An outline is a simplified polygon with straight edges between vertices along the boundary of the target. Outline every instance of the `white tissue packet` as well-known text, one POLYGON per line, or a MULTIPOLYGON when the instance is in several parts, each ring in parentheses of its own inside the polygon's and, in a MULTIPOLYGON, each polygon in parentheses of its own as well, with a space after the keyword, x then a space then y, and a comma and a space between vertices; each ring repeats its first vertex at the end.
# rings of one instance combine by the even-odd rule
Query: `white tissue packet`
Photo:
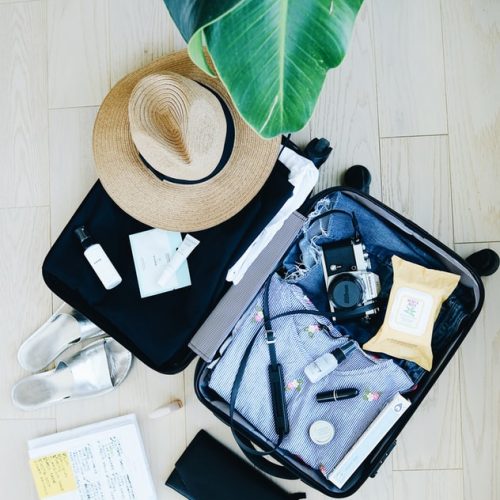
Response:
POLYGON ((187 261, 181 264, 177 271, 163 288, 157 283, 168 263, 171 259, 182 242, 182 238, 181 233, 157 229, 152 229, 145 231, 129 235, 130 242, 141 298, 144 298, 192 285, 187 261))

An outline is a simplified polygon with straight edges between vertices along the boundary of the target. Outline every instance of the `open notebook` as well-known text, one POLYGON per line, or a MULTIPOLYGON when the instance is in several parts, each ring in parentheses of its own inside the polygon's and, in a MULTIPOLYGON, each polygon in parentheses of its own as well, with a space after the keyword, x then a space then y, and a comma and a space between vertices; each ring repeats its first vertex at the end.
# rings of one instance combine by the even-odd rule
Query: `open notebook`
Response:
POLYGON ((30 440, 28 446, 31 468, 38 494, 40 499, 75 500, 153 500, 157 498, 138 425, 136 415, 132 414, 30 440))

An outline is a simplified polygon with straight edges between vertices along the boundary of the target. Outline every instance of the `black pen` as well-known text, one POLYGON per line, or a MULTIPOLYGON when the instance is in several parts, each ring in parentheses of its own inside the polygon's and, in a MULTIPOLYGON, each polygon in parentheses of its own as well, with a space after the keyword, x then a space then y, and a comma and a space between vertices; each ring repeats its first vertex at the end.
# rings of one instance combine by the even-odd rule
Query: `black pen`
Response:
POLYGON ((353 398, 359 395, 359 390, 355 388, 349 388, 345 389, 340 389, 322 392, 317 394, 316 397, 317 402, 325 402, 336 401, 353 398))

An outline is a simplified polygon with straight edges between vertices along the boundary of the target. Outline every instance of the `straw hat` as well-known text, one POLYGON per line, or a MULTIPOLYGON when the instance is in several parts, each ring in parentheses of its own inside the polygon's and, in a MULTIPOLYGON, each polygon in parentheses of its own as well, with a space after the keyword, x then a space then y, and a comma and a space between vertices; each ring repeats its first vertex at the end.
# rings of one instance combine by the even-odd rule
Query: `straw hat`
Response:
POLYGON ((260 190, 274 167, 278 156, 280 139, 265 140, 256 134, 240 117, 221 81, 206 74, 192 63, 186 51, 180 51, 157 60, 149 65, 126 76, 114 87, 103 101, 95 123, 93 141, 97 173, 106 191, 119 207, 137 220, 154 227, 185 232, 201 230, 217 225, 233 216, 249 203, 260 190))

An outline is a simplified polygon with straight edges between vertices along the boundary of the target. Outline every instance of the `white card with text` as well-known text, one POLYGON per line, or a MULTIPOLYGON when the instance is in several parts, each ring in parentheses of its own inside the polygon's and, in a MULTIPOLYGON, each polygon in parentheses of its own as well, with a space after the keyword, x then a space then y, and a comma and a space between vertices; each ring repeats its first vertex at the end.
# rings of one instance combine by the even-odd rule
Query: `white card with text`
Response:
POLYGON ((157 229, 153 229, 133 234, 129 236, 138 283, 141 297, 144 298, 192 285, 187 261, 183 263, 165 286, 159 286, 158 281, 168 263, 182 242, 182 238, 181 233, 157 229))

